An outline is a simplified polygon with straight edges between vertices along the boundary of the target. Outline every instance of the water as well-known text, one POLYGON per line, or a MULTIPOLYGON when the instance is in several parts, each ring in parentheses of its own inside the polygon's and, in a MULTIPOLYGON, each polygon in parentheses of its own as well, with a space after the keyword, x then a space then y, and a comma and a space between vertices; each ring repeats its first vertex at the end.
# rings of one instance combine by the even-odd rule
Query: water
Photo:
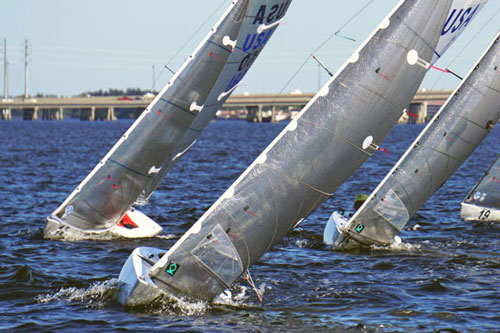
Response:
POLYGON ((376 154, 330 199, 251 268, 253 279, 264 294, 263 304, 244 280, 237 280, 232 299, 220 299, 215 303, 164 303, 138 308, 125 308, 116 302, 116 279, 127 256, 136 246, 153 246, 168 249, 203 213, 281 130, 286 124, 252 124, 240 121, 220 121, 210 124, 197 143, 161 185, 143 211, 164 226, 164 235, 150 240, 92 241, 64 242, 43 240, 42 231, 46 216, 60 204, 130 125, 129 121, 122 120, 111 123, 68 120, 61 122, 27 122, 15 120, 0 123, 0 220, 0 329, 33 331, 43 330, 122 331, 151 330, 174 331, 302 331, 306 329, 329 330, 448 330, 496 330, 500 325, 500 242, 500 223, 463 223, 459 217, 459 203, 496 156, 500 131, 498 127, 449 181, 419 211, 402 234, 403 243, 393 248, 341 253, 331 252, 321 244, 323 228, 332 210, 342 207, 350 209, 355 195, 361 191, 369 192, 376 185, 423 127, 419 126, 397 126, 382 146, 390 150, 389 158, 382 151, 376 154))

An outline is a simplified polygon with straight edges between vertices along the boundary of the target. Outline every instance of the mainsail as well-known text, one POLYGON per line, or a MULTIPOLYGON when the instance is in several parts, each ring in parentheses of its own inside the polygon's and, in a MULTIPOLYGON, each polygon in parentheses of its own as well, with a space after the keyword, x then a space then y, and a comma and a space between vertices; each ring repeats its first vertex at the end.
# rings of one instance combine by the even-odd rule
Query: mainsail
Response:
POLYGON ((461 204, 461 216, 463 220, 492 221, 500 221, 500 156, 499 154, 493 163, 469 193, 465 199, 461 204))
POLYGON ((168 293, 203 299, 211 299, 233 283, 245 270, 281 239, 292 227, 305 218, 325 200, 373 153, 398 120, 416 92, 426 72, 425 67, 410 65, 407 59, 409 53, 417 53, 421 58, 431 62, 451 5, 452 1, 421 0, 400 2, 396 7, 346 63, 315 96, 299 114, 220 198, 149 271, 148 275, 158 288, 168 293))
MULTIPOLYGON (((489 133, 500 118, 500 50, 499 35, 497 35, 488 48, 468 74, 466 78, 450 97, 393 168, 346 225, 344 232, 348 233, 347 242, 350 237, 363 244, 388 245, 395 235, 401 231, 411 217, 425 202, 457 169, 489 133)), ((343 247, 341 242, 333 247, 343 247)))
MULTIPOLYGON (((48 219, 62 223, 83 231, 96 231, 108 229, 116 224, 141 194, 147 198, 179 158, 194 142, 196 138, 235 88, 275 30, 275 26, 264 26, 261 34, 253 40, 249 47, 236 48, 238 40, 250 0, 234 1, 221 18, 173 77, 138 119, 78 187, 48 219)), ((278 17, 282 8, 278 8, 271 16, 278 17)))
POLYGON ((220 110, 223 104, 238 85, 250 68, 267 43, 279 24, 283 19, 292 0, 283 1, 257 1, 256 5, 250 1, 252 7, 259 8, 254 16, 248 18, 242 23, 237 40, 232 41, 226 40, 233 47, 233 51, 229 57, 227 63, 218 80, 201 113, 196 117, 173 151, 170 158, 164 164, 161 171, 150 181, 146 187, 143 195, 147 198, 154 191, 165 174, 169 172, 179 159, 196 141, 202 131, 213 118, 218 110, 220 110), (259 26, 255 32, 255 25, 259 26), (264 5, 261 3, 268 3, 264 5))

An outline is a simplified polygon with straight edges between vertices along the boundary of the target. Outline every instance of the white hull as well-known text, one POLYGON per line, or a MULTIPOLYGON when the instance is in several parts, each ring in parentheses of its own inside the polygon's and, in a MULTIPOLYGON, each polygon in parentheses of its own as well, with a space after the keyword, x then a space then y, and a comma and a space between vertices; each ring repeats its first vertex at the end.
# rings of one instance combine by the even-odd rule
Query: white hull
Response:
POLYGON ((495 209, 491 208, 478 206, 462 202, 461 205, 461 214, 460 212, 461 218, 465 221, 489 221, 500 222, 500 210, 495 209))
POLYGON ((128 258, 121 271, 119 276, 120 290, 118 296, 118 301, 124 305, 129 306, 144 304, 148 304, 159 298, 164 294, 149 277, 148 273, 149 269, 153 266, 166 251, 161 249, 146 247, 139 247, 134 250, 128 258))
POLYGON ((350 237, 348 235, 345 231, 345 225, 349 222, 340 212, 334 211, 331 215, 328 221, 324 231, 323 238, 323 242, 334 250, 348 249, 360 247, 359 243, 350 237))
POLYGON ((98 230, 85 230, 73 227, 65 223, 56 216, 48 216, 47 223, 44 229, 44 237, 51 239, 101 239, 124 238, 144 238, 153 237, 162 232, 162 227, 150 218, 141 212, 135 209, 129 209, 120 223, 108 229, 98 230))
POLYGON ((342 231, 342 227, 349 221, 338 212, 334 211, 331 215, 328 221, 324 231, 323 238, 323 242, 327 245, 332 246, 338 238, 343 238, 342 231))

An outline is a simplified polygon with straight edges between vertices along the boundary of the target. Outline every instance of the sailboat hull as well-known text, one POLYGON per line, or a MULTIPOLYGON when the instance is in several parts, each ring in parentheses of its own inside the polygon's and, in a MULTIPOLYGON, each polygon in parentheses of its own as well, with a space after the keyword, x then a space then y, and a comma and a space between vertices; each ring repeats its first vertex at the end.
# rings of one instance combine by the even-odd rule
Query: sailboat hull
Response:
POLYGON ((461 210, 460 214, 462 219, 465 221, 489 221, 500 222, 500 210, 492 208, 479 206, 466 203, 462 201, 461 206, 461 210))
POLYGON ((141 304, 148 304, 162 297, 164 293, 156 285, 151 279, 148 274, 149 269, 153 266, 166 251, 161 249, 148 247, 139 247, 134 250, 128 258, 121 270, 119 277, 120 290, 118 296, 118 301, 124 305, 129 306, 133 306, 141 304))
POLYGON ((110 228, 99 230, 85 230, 77 228, 66 223, 55 215, 48 216, 44 232, 44 237, 51 239, 91 239, 114 238, 141 238, 154 237, 162 232, 162 227, 146 215, 135 209, 129 209, 120 223, 110 228))

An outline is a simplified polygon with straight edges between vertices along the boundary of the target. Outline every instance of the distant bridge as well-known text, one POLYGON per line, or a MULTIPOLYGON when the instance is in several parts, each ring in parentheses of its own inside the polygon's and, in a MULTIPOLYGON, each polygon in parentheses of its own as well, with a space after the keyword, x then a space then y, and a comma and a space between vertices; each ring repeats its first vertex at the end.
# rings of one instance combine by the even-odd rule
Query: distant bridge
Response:
MULTIPOLYGON (((65 109, 80 109, 80 120, 94 120, 98 119, 111 120, 115 119, 114 110, 118 108, 123 109, 145 109, 152 101, 153 97, 126 97, 109 96, 107 97, 81 97, 59 98, 13 99, 5 99, 0 101, 0 110, 2 110, 2 119, 12 119, 12 109, 23 110, 23 119, 29 120, 46 119, 63 119, 65 109)), ((262 115, 264 111, 271 111, 274 118, 276 112, 283 112, 298 111, 304 107, 314 95, 314 93, 292 93, 279 95, 273 94, 246 94, 232 95, 223 106, 222 110, 245 110, 248 114, 247 119, 255 121, 262 121, 262 115)), ((417 93, 409 107, 411 113, 418 115, 414 122, 424 122, 428 115, 427 110, 430 105, 441 106, 451 93, 448 89, 438 91, 421 91, 417 93)))

